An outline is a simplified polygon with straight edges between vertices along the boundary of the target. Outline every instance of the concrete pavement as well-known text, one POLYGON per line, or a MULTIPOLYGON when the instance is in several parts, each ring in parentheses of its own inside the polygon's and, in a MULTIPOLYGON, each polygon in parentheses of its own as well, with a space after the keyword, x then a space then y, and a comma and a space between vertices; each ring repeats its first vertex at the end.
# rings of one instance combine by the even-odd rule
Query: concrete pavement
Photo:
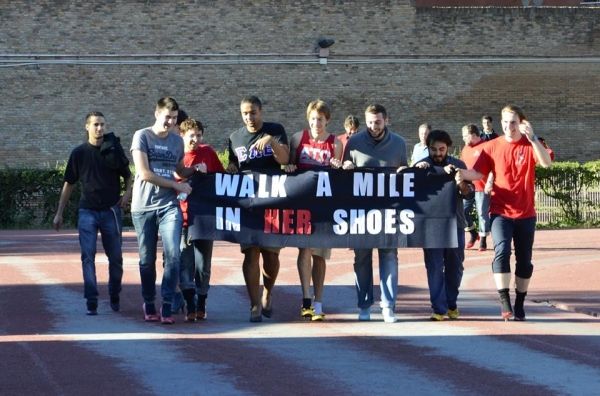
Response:
POLYGON ((490 267, 492 252, 467 251, 462 289, 458 304, 462 313, 460 321, 430 322, 427 285, 421 249, 400 249, 400 290, 397 309, 399 322, 384 324, 376 307, 370 323, 356 321, 351 250, 335 249, 328 264, 324 308, 328 315, 324 323, 310 323, 299 319, 300 290, 295 262, 297 249, 287 247, 281 253, 282 266, 274 298, 274 317, 256 325, 248 322, 249 308, 241 270, 241 256, 238 246, 218 241, 214 249, 213 280, 208 302, 208 321, 192 324, 183 323, 181 314, 173 327, 142 322, 136 239, 132 231, 124 234, 125 268, 122 310, 116 314, 109 309, 106 293, 107 265, 100 246, 96 269, 101 287, 101 300, 98 317, 86 317, 76 231, 0 231, 0 385, 2 394, 167 394, 362 394, 373 391, 382 394, 545 394, 597 394, 600 385, 600 230, 537 231, 534 253, 535 270, 526 307, 528 322, 501 322, 490 267))

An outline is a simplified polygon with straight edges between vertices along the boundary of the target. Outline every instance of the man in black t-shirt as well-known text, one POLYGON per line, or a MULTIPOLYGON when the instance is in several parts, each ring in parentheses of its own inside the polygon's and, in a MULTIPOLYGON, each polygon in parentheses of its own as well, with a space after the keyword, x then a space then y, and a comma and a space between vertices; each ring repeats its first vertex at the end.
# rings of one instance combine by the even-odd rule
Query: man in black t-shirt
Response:
MULTIPOLYGON (((286 133, 282 125, 275 123, 267 123, 262 121, 262 102, 255 96, 248 96, 241 101, 240 110, 245 126, 230 134, 228 147, 229 153, 229 165, 226 171, 233 173, 245 170, 280 169, 282 165, 287 164, 289 159, 289 149, 286 133)), ((246 285, 251 302, 251 309, 250 322, 262 322, 262 316, 271 317, 272 311, 272 304, 271 295, 280 266, 279 257, 280 248, 241 245, 241 249, 244 255, 243 272, 246 285), (263 288, 262 299, 260 293, 260 278, 261 272, 259 263, 261 254, 263 258, 263 288)))
POLYGON ((116 169, 113 163, 107 160, 101 151, 106 125, 103 114, 99 112, 92 112, 87 115, 85 127, 88 135, 88 141, 78 146, 71 152, 64 175, 64 183, 61 193, 57 211, 53 221, 54 228, 58 231, 62 225, 64 209, 77 182, 81 182, 81 195, 78 214, 78 227, 84 283, 84 295, 86 302, 88 315, 97 315, 98 295, 95 266, 96 242, 98 230, 100 232, 104 249, 109 261, 109 285, 110 305, 113 311, 118 311, 120 307, 119 296, 123 271, 121 241, 122 217, 121 209, 128 203, 131 196, 131 173, 126 160, 116 169), (126 186, 124 194, 120 196, 121 189, 119 181, 122 176, 126 186))
POLYGON ((498 137, 498 134, 493 130, 492 117, 488 115, 484 115, 482 118, 482 129, 480 134, 480 138, 485 141, 489 141, 494 139, 498 137))

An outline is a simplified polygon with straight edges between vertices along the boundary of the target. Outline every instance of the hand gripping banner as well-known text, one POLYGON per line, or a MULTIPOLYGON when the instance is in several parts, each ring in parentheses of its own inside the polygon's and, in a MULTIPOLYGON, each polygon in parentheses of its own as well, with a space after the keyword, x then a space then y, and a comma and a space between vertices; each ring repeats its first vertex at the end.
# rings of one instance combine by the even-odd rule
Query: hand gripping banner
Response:
POLYGON ((192 182, 193 191, 188 198, 189 232, 191 239, 223 240, 248 245, 276 247, 349 248, 368 248, 419 247, 434 248, 457 247, 456 188, 453 178, 445 175, 433 175, 421 169, 410 168, 398 173, 394 169, 378 168, 347 171, 330 169, 305 171, 290 174, 267 171, 232 174, 222 173, 194 175, 192 182))

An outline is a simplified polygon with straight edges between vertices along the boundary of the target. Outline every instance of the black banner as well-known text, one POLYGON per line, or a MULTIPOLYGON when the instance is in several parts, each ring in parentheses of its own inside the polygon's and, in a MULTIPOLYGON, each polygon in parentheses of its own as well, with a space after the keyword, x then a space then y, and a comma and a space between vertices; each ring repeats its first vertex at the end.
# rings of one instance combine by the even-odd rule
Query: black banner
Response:
POLYGON ((328 169, 286 174, 266 171, 235 174, 196 174, 192 181, 193 191, 188 198, 189 234, 192 239, 223 240, 242 244, 277 247, 352 248, 396 247, 417 247, 440 248, 457 246, 456 187, 452 177, 432 175, 421 169, 411 168, 396 174, 395 169, 379 168, 348 171, 328 169))

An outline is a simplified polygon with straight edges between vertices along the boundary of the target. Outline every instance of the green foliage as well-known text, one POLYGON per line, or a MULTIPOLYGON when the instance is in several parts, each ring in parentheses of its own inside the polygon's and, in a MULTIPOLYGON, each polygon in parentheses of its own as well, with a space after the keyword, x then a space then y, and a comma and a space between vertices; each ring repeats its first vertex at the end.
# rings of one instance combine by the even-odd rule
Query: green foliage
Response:
POLYGON ((229 150, 225 149, 222 151, 217 151, 217 154, 220 161, 226 170, 229 163, 228 155, 228 151, 229 150))
POLYGON ((582 166, 587 170, 596 174, 597 181, 600 181, 600 160, 595 160, 597 161, 592 161, 584 163, 582 166))
MULTIPOLYGON (((6 169, 0 170, 0 228, 26 228, 44 226, 50 226, 57 207, 63 182, 64 168, 58 167, 54 169, 6 169)), ((75 225, 77 216, 77 204, 81 191, 76 187, 73 192, 70 204, 65 208, 64 219, 66 225, 75 225)))
MULTIPOLYGON (((57 209, 64 180, 65 163, 53 169, 14 169, 8 168, 0 169, 0 228, 50 228, 57 209)), ((78 208, 81 192, 79 183, 76 183, 63 214, 63 227, 68 228, 73 228, 77 226, 78 208)), ((127 209, 123 216, 123 226, 132 226, 130 213, 127 209)), ((129 168, 134 172, 133 165, 129 168)), ((124 185, 121 180, 122 186, 124 192, 124 185)))
POLYGON ((591 193, 594 189, 598 190, 600 181, 600 161, 595 161, 582 164, 575 162, 556 162, 549 168, 544 168, 538 167, 536 170, 536 185, 549 197, 555 199, 558 203, 562 216, 561 225, 572 226, 585 224, 590 222, 590 219, 586 218, 586 214, 595 211, 600 207, 597 199, 590 199, 591 193))

